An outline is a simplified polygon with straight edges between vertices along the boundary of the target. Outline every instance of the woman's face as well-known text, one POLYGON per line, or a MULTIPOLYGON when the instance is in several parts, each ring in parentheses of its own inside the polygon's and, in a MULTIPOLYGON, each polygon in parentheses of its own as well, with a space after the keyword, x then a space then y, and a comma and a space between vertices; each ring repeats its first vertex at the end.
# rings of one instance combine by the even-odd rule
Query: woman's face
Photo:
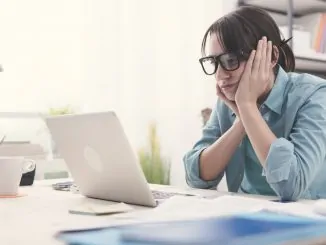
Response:
MULTIPOLYGON (((247 62, 244 61, 240 62, 239 68, 233 71, 228 71, 223 69, 221 65, 219 65, 215 74, 215 78, 217 83, 216 86, 218 86, 223 94, 225 95, 228 100, 233 101, 235 100, 235 96, 238 86, 240 80, 245 68, 246 63, 247 62)), ((209 48, 209 55, 219 55, 225 52, 222 47, 217 37, 217 35, 211 35, 210 37, 209 48)))

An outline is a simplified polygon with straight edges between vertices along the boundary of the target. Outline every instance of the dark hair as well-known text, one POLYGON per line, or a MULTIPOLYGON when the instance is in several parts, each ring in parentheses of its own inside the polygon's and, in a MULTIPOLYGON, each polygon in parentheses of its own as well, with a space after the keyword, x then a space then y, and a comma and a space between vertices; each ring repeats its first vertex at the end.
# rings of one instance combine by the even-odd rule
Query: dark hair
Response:
MULTIPOLYGON (((277 46, 279 50, 279 57, 277 62, 285 71, 290 72, 295 69, 295 60, 293 52, 289 45, 284 40, 277 25, 271 16, 265 11, 257 7, 245 6, 246 7, 241 7, 217 20, 209 27, 204 36, 201 49, 203 56, 206 56, 205 51, 208 35, 216 34, 223 48, 227 52, 234 52, 242 50, 247 53, 251 53, 251 50, 256 49, 258 42, 263 36, 266 36, 268 40, 271 40, 273 45, 277 46)), ((273 59, 275 59, 275 55, 273 52, 273 59)), ((278 70, 276 65, 276 73, 278 70)))

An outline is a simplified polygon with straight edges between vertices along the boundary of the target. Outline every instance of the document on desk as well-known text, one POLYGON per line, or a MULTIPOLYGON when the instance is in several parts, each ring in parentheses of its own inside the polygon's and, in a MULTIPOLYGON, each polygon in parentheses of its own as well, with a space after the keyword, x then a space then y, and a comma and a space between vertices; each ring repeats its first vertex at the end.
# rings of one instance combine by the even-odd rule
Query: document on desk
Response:
POLYGON ((315 218, 325 219, 325 216, 322 216, 315 213, 311 205, 299 203, 281 203, 255 198, 233 196, 225 195, 227 196, 222 196, 215 199, 206 199, 194 197, 174 196, 165 201, 156 208, 150 211, 150 215, 146 216, 149 220, 179 220, 219 216, 243 213, 251 213, 261 211, 266 211, 297 216, 315 218))
POLYGON ((326 222, 325 218, 314 213, 310 205, 299 203, 280 203, 261 199, 226 195, 215 199, 207 199, 195 197, 174 196, 168 199, 157 207, 148 211, 132 212, 128 215, 136 214, 140 216, 133 216, 137 222, 115 227, 73 231, 63 231, 58 234, 57 238, 64 241, 68 244, 83 244, 104 245, 108 240, 112 244, 122 245, 129 244, 156 244, 160 245, 183 244, 218 244, 216 243, 237 245, 264 244, 272 244, 271 241, 280 244, 280 242, 297 240, 321 238, 325 239, 326 222), (321 218, 325 220, 317 220, 321 218))

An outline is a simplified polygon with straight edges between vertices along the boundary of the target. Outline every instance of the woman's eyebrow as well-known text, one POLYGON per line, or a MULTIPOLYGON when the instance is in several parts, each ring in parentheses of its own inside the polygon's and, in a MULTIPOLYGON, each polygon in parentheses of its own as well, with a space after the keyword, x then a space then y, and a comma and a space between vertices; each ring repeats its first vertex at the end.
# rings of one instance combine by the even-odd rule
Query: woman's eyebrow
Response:
POLYGON ((218 56, 222 54, 227 53, 225 52, 221 51, 223 52, 209 52, 205 55, 208 56, 218 56))

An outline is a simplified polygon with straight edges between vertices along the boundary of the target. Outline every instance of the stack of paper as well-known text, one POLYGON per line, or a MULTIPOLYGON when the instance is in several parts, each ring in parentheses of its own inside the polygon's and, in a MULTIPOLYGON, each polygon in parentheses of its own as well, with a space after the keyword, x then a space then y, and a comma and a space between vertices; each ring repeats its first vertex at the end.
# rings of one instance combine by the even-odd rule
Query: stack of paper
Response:
POLYGON ((311 205, 293 202, 294 203, 282 203, 259 199, 245 197, 231 196, 225 195, 227 196, 222 196, 215 199, 206 199, 193 197, 175 196, 172 197, 153 210, 147 211, 147 215, 142 214, 142 219, 158 221, 161 220, 180 220, 221 216, 235 214, 251 213, 261 211, 266 211, 303 217, 307 217, 319 219, 326 219, 326 217, 315 213, 311 205))

